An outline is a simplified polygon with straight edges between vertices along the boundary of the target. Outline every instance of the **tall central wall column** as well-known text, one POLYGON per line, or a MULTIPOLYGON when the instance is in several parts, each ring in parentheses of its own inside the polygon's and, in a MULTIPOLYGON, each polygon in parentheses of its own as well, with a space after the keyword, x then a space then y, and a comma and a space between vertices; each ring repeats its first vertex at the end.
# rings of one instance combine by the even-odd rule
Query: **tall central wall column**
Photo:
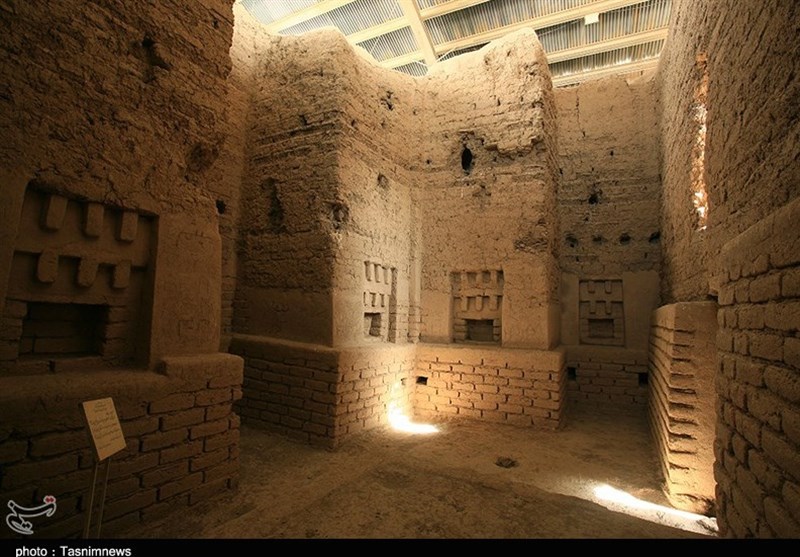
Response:
MULTIPOLYGON (((243 224, 233 350, 247 359, 242 419, 267 424, 300 438, 333 446, 345 436, 413 413, 413 401, 423 409, 463 415, 518 423, 559 425, 564 391, 563 354, 555 350, 559 334, 558 273, 555 251, 555 115, 545 56, 533 32, 518 33, 458 62, 461 66, 420 79, 382 69, 335 32, 321 31, 301 37, 262 37, 256 54, 248 170, 243 193, 243 224), (448 351, 457 362, 462 345, 477 344, 493 358, 476 358, 480 377, 494 376, 494 387, 476 395, 433 376, 429 385, 419 384, 430 377, 428 357, 438 358, 437 348, 426 348, 424 362, 417 364, 417 336, 448 351)), ((474 378, 468 390, 478 391, 474 378)))
POLYGON ((416 410, 423 415, 452 415, 523 424, 559 426, 565 386, 563 352, 554 349, 559 341, 558 268, 556 256, 556 209, 555 114, 552 89, 544 53, 533 31, 520 31, 475 52, 432 67, 425 97, 432 142, 426 158, 425 185, 420 193, 424 236, 421 293, 423 342, 417 364, 416 410))

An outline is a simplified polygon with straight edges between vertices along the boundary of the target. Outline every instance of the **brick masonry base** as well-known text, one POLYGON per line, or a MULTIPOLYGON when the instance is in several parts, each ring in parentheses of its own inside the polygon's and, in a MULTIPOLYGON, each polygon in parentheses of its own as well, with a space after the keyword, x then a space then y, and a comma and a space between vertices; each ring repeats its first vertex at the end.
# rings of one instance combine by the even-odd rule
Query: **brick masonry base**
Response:
POLYGON ((650 348, 650 391, 649 420, 664 480, 664 490, 672 505, 677 508, 703 514, 713 512, 714 505, 713 450, 715 416, 714 409, 715 396, 714 377, 717 368, 715 340, 717 325, 717 304, 713 302, 685 302, 663 306, 652 313, 650 348))
POLYGON ((453 417, 479 419, 516 425, 558 428, 562 423, 566 391, 565 360, 563 351, 550 351, 500 348, 495 346, 476 347, 428 344, 419 344, 417 350, 414 383, 414 413, 421 417, 453 417))
MULTIPOLYGON (((37 506, 47 494, 57 498, 57 509, 53 516, 32 518, 36 538, 63 538, 77 536, 82 532, 95 459, 80 404, 84 401, 112 396, 128 446, 111 458, 102 532, 104 536, 111 536, 129 526, 158 517, 172 509, 190 505, 237 485, 239 457, 239 420, 231 407, 241 395, 242 359, 228 354, 210 354, 197 356, 165 358, 158 373, 145 370, 111 370, 0 378, 0 502, 12 500, 22 506, 37 506)), ((3 526, 0 537, 22 537, 3 526)))
POLYGON ((479 347, 427 344, 386 345, 341 349, 290 342, 260 336, 235 335, 230 348, 245 359, 244 396, 238 406, 243 421, 278 431, 295 438, 331 448, 350 435, 389 423, 396 416, 473 418, 511 424, 555 428, 561 426, 566 387, 563 352, 498 348, 494 346, 479 347))

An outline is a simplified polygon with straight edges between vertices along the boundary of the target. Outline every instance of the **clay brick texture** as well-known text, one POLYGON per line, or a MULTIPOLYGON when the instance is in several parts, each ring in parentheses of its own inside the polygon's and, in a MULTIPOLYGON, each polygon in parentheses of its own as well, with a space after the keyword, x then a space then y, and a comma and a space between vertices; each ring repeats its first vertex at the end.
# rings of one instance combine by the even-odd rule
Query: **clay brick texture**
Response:
POLYGON ((699 301, 711 294, 717 298, 716 442, 715 447, 716 509, 721 535, 732 537, 796 537, 800 530, 796 496, 800 466, 797 437, 794 425, 798 411, 797 302, 798 231, 797 140, 800 123, 795 96, 798 44, 792 38, 800 12, 798 3, 773 0, 748 4, 734 1, 696 2, 684 0, 673 3, 671 35, 660 61, 663 198, 662 205, 662 297, 664 301, 699 301), (697 113, 707 110, 703 176, 708 198, 707 228, 700 231, 692 199, 695 193, 693 177, 698 128, 697 113))
POLYGON ((665 302, 700 300, 719 286, 708 281, 713 277, 713 266, 723 244, 797 196, 796 139, 800 122, 797 116, 797 104, 786 91, 794 91, 796 83, 793 61, 797 54, 797 43, 790 39, 799 13, 797 3, 778 0, 744 3, 731 0, 700 2, 683 0, 673 2, 671 36, 662 54, 658 73, 661 111, 663 197, 662 208, 663 281, 662 292, 665 302), (705 177, 709 206, 707 230, 698 230, 694 208, 691 175, 692 148, 697 138, 697 124, 691 115, 696 111, 698 92, 705 74, 708 78, 705 177))
POLYGON ((569 405, 649 416, 668 498, 682 509, 716 513, 722 535, 733 537, 796 537, 800 531, 800 241, 798 78, 800 3, 786 0, 673 0, 670 33, 657 70, 553 90, 544 50, 532 30, 520 30, 470 54, 439 62, 422 78, 385 70, 330 29, 295 37, 271 35, 234 0, 148 1, 91 0, 39 2, 0 0, 0 68, 0 283, 0 499, 29 505, 56 495, 59 513, 37 525, 43 537, 73 537, 81 531, 94 460, 78 403, 111 395, 117 405, 127 446, 111 460, 104 533, 109 535, 236 487, 238 481, 240 420, 330 449, 365 430, 409 419, 469 419, 554 429, 564 425, 569 405))
POLYGON ((715 415, 714 376, 717 369, 716 338, 717 324, 717 305, 713 302, 685 302, 663 306, 654 312, 650 344, 649 418, 666 485, 664 489, 672 504, 678 508, 702 514, 708 514, 714 511, 713 442, 715 415))
POLYGON ((715 443, 718 517, 724 535, 737 537, 762 536, 795 537, 800 528, 796 494, 800 486, 800 386, 797 376, 800 365, 800 340, 796 337, 800 326, 800 293, 797 288, 797 278, 800 271, 800 229, 796 226, 800 215, 800 200, 795 200, 758 223, 725 245, 721 253, 720 286, 717 345, 720 359, 716 378, 717 408, 717 437, 715 443))
POLYGON ((564 355, 560 352, 546 352, 471 348, 457 349, 434 345, 420 344, 418 350, 414 381, 414 413, 423 418, 459 418, 478 419, 523 426, 536 426, 555 429, 562 425, 565 410, 566 380, 564 355))
POLYGON ((399 348, 335 350, 318 347, 300 347, 265 338, 235 335, 231 349, 245 357, 244 396, 236 407, 244 422, 280 432, 290 437, 333 449, 350 435, 390 423, 392 417, 412 415, 411 398, 413 390, 410 378, 414 363, 414 346, 399 348))
MULTIPOLYGON (((557 427, 564 401, 563 354, 553 350, 558 334, 558 279, 555 218, 557 181, 556 110, 544 53, 534 34, 527 30, 488 46, 484 54, 445 63, 423 81, 381 69, 353 51, 342 36, 322 30, 298 37, 271 37, 251 25, 244 10, 237 7, 236 41, 252 41, 250 84, 252 95, 242 193, 241 235, 232 351, 245 359, 244 397, 237 407, 245 422, 264 425, 300 439, 332 447, 350 435, 414 413, 422 392, 413 375, 430 363, 417 355, 417 340, 442 343, 439 358, 469 358, 468 383, 473 401, 461 401, 461 416, 557 427), (468 346, 488 335, 493 344, 481 349, 468 346), (480 351, 497 356, 498 363, 481 363, 480 351), (456 339, 464 343, 463 354, 448 346, 456 339), (505 219, 510 211, 525 213, 525 219, 505 219)), ((449 403, 440 405, 442 415, 458 409, 449 403)), ((458 399, 460 386, 448 383, 453 398, 458 399)))
MULTIPOLYGON (((110 535, 151 516, 159 509, 194 504, 221 490, 238 486, 239 418, 232 412, 231 403, 241 395, 241 372, 238 357, 219 354, 210 368, 207 361, 196 357, 169 359, 163 375, 141 376, 147 372, 96 372, 96 376, 77 375, 62 383, 61 397, 19 396, 2 407, 0 438, 0 496, 24 506, 38 505, 47 494, 57 498, 57 512, 51 517, 37 522, 36 535, 44 537, 74 537, 82 531, 95 459, 78 401, 112 395, 128 446, 110 458, 109 481, 104 516, 103 535, 110 535), (113 393, 102 390, 102 384, 115 384, 113 393), (210 401, 207 393, 215 393, 216 400, 210 401), (39 400, 45 400, 45 407, 38 406, 39 400)), ((10 536, 11 531, 3 528, 1 536, 10 536)))
POLYGON ((241 394, 241 358, 218 352, 230 327, 235 267, 234 241, 243 150, 244 96, 231 56, 233 29, 232 0, 201 0, 181 3, 90 0, 83 2, 3 2, 0 9, 3 90, 0 94, 0 168, 0 312, 0 498, 26 505, 40 503, 46 494, 57 497, 58 512, 37 524, 37 536, 66 538, 80 533, 87 502, 86 495, 94 463, 79 403, 112 396, 120 416, 128 448, 112 457, 103 534, 110 535, 155 513, 155 509, 188 505, 238 482, 238 420, 231 405, 241 394))
POLYGON ((589 350, 577 348, 570 351, 567 366, 567 386, 570 402, 585 408, 591 408, 613 412, 640 414, 647 405, 648 397, 648 373, 646 353, 640 351, 615 349, 589 350))
POLYGON ((558 141, 561 176, 558 192, 559 238, 560 249, 559 264, 561 271, 583 277, 602 276, 617 276, 624 272, 659 271, 661 258, 661 239, 659 217, 661 190, 659 159, 658 113, 656 107, 657 92, 654 73, 650 72, 643 76, 631 77, 619 76, 555 90, 558 122, 558 141))

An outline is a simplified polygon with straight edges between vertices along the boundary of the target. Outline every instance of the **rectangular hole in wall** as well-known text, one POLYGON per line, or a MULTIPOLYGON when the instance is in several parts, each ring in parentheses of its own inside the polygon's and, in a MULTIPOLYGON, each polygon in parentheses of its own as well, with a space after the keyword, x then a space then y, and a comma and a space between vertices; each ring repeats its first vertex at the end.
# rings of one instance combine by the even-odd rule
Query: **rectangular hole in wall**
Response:
POLYGON ((614 319, 595 319, 589 318, 588 321, 589 332, 588 336, 592 338, 614 338, 614 319))
POLYGON ((381 337, 381 323, 382 313, 373 313, 369 312, 364 314, 364 335, 368 337, 381 337))
POLYGON ((108 312, 108 307, 103 305, 42 303, 29 302, 27 314, 23 320, 23 326, 19 352, 21 357, 101 355, 108 312))
POLYGON ((490 319, 486 320, 470 319, 466 319, 466 340, 480 342, 495 342, 494 320, 490 319))
POLYGON ((423 376, 419 376, 417 377, 416 378, 416 384, 421 385, 427 385, 428 378, 423 376))
POLYGON ((647 386, 649 381, 649 375, 647 372, 637 373, 638 377, 638 385, 641 386, 647 386))
POLYGON ((568 380, 575 380, 577 379, 576 368, 574 367, 567 367, 567 376, 568 380))

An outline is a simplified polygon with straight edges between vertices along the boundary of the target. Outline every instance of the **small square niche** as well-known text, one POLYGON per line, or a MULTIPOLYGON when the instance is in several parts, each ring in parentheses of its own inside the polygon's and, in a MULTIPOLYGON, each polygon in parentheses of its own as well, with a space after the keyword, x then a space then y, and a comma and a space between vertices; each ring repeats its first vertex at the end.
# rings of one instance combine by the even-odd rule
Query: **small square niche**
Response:
POLYGON ((364 313, 364 337, 381 337, 382 325, 382 314, 378 312, 372 313, 372 312, 364 313))

